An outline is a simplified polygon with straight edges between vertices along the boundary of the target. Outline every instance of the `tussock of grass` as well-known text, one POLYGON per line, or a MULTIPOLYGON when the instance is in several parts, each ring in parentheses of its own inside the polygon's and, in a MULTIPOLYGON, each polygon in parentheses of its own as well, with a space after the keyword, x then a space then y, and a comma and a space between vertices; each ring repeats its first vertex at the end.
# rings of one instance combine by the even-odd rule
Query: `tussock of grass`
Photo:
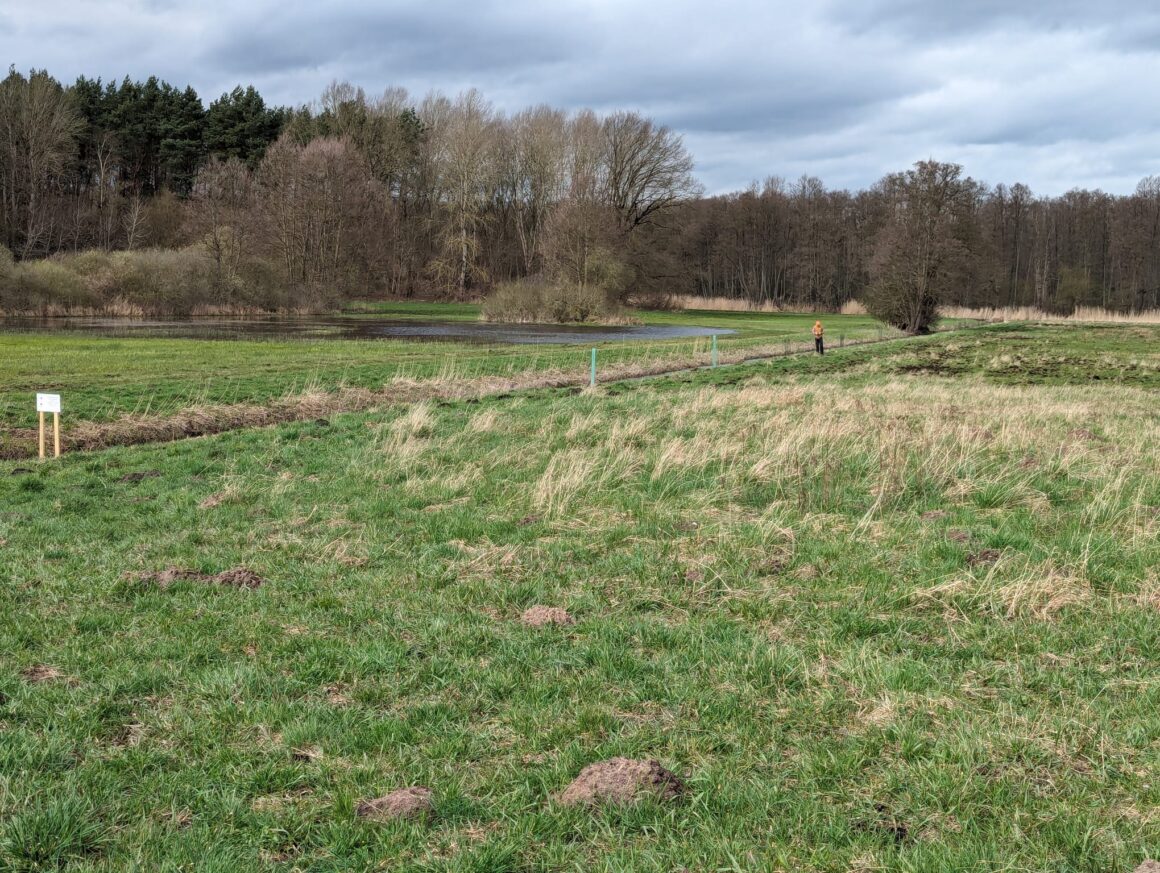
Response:
POLYGON ((1010 566, 1013 562, 1001 560, 981 575, 964 574, 917 593, 917 599, 964 603, 968 609, 985 609, 1009 618, 1028 617, 1043 620, 1051 619, 1062 611, 1087 603, 1093 596, 1091 585, 1080 573, 1059 568, 1052 561, 1030 566, 1010 566))

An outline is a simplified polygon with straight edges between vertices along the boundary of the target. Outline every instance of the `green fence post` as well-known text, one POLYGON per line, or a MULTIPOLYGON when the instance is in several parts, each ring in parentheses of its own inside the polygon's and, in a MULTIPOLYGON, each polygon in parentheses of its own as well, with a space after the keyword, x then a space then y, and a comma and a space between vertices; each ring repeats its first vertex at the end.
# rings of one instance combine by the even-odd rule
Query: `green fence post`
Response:
POLYGON ((711 362, 711 366, 715 369, 718 365, 718 358, 717 335, 712 335, 711 362))
POLYGON ((591 352, 590 379, 590 387, 595 387, 597 378, 597 349, 592 347, 591 352))

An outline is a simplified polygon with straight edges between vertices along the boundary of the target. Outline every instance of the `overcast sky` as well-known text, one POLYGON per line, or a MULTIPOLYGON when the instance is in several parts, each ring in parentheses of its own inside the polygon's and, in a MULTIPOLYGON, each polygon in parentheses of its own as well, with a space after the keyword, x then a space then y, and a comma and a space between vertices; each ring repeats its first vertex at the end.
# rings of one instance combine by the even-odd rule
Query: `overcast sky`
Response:
POLYGON ((177 85, 193 84, 206 102, 238 83, 255 84, 270 103, 297 104, 314 100, 330 80, 348 80, 373 92, 394 84, 418 94, 477 87, 503 111, 542 102, 563 108, 636 109, 680 131, 696 159, 698 176, 711 193, 736 189, 767 176, 818 175, 829 187, 861 187, 927 156, 962 163, 969 174, 990 183, 1023 181, 1039 194, 1057 194, 1078 186, 1127 194, 1144 175, 1160 174, 1160 12, 1154 0, 942 0, 724 0, 696 3, 679 0, 431 0, 411 2, 340 0, 0 0, 0 58, 22 70, 43 67, 66 82, 79 75, 144 78, 153 73, 177 85))

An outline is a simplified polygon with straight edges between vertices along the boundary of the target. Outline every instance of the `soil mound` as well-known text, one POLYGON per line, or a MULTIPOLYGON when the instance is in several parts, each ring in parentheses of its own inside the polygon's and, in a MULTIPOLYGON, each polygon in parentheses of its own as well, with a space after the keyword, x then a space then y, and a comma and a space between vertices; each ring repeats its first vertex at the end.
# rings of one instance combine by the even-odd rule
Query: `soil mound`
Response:
POLYGON ((950 515, 950 513, 944 510, 933 510, 922 513, 921 519, 927 521, 933 521, 947 519, 950 515))
POLYGON ((526 609, 520 619, 526 625, 532 627, 541 627, 550 625, 561 626, 567 626, 575 623, 575 619, 563 608, 537 605, 526 609))
POLYGON ((235 567, 216 574, 207 574, 196 571, 174 567, 170 567, 155 573, 148 572, 127 574, 126 578, 142 583, 152 583, 163 589, 178 581, 193 581, 236 588, 255 589, 265 583, 259 575, 244 567, 235 567))
POLYGON ((1103 441, 1101 437, 1091 430, 1087 428, 1076 428, 1068 432, 1069 436, 1075 439, 1090 441, 1103 441))
POLYGON ((21 671, 21 675, 24 680, 30 683, 40 683, 47 682, 63 678, 63 673, 54 667, 46 665, 33 665, 21 671))
POLYGON ((593 805, 603 803, 630 803, 651 797, 664 801, 678 799, 686 793, 687 787, 676 775, 666 769, 656 760, 636 760, 624 758, 615 758, 586 766, 579 775, 559 796, 559 802, 564 806, 593 805))
POLYGON ((1145 860, 1135 869, 1134 873, 1160 873, 1160 862, 1152 860, 1145 860))
POLYGON ((356 806, 356 816, 370 820, 382 822, 397 820, 411 820, 430 819, 434 813, 434 806, 432 800, 433 792, 428 788, 420 786, 413 786, 396 790, 384 796, 375 799, 362 801, 356 806))
POLYGON ((971 537, 970 532, 962 529, 952 529, 947 531, 946 536, 952 541, 960 543, 966 543, 970 541, 971 537))
POLYGON ((968 565, 973 567, 983 565, 988 565, 996 563, 1001 558, 1001 551, 994 549, 985 549, 971 554, 966 558, 968 565))

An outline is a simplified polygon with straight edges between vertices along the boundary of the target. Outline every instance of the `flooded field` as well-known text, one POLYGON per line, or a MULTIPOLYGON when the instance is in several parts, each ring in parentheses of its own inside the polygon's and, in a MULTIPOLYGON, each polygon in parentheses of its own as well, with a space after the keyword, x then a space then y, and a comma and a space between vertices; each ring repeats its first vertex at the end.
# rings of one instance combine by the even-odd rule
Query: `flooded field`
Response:
POLYGON ((560 344, 623 341, 657 340, 732 334, 733 330, 686 325, 639 325, 617 326, 584 325, 500 324, 474 321, 393 319, 368 316, 280 316, 276 317, 234 318, 212 317, 163 319, 136 319, 89 317, 43 318, 0 318, 0 331, 28 333, 63 332, 123 338, 258 339, 397 339, 419 341, 454 341, 487 344, 560 344))

